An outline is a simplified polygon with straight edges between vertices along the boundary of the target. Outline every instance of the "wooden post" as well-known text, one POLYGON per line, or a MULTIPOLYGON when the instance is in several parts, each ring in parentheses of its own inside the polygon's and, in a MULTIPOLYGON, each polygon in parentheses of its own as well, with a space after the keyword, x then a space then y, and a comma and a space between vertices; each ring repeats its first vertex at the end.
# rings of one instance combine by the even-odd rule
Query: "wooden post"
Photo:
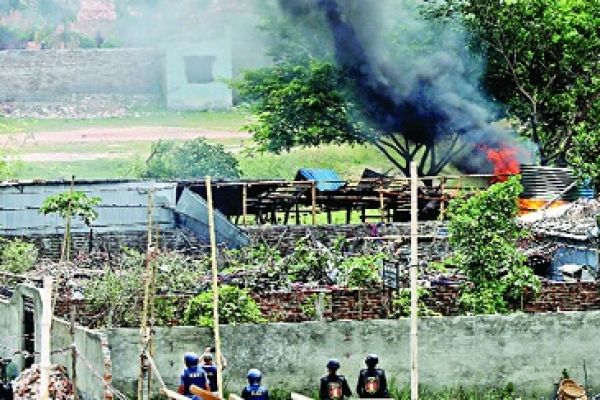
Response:
POLYGON ((442 220, 444 219, 445 207, 445 186, 446 178, 442 176, 441 180, 440 185, 439 191, 440 189, 440 219, 442 220))
MULTIPOLYGON (((150 293, 152 278, 151 258, 153 257, 152 235, 153 213, 153 189, 150 189, 149 194, 147 212, 148 221, 147 240, 147 246, 145 272, 145 279, 144 290, 143 307, 141 319, 141 348, 145 349, 148 343, 149 337, 148 326, 148 313, 150 298, 150 293)), ((149 373, 147 363, 147 359, 143 351, 140 355, 140 373, 138 383, 138 399, 149 399, 149 392, 147 384, 149 380, 149 373)))
POLYGON ((410 352, 411 358, 410 371, 411 369, 411 400, 418 400, 418 337, 417 333, 418 325, 418 295, 417 286, 418 264, 418 184, 417 167, 415 162, 411 162, 410 167, 411 191, 411 238, 410 273, 410 282, 411 304, 410 310, 411 328, 410 352))
POLYGON ((312 207, 312 225, 316 227, 316 183, 315 181, 311 181, 311 195, 312 201, 311 199, 312 207))
MULTIPOLYGON (((71 370, 72 376, 71 380, 75 399, 78 399, 77 390, 77 363, 76 348, 77 347, 73 346, 72 351, 72 361, 71 370)), ((70 315, 70 329, 71 343, 74 344, 75 342, 75 329, 76 309, 75 300, 74 296, 71 296, 70 315)))
POLYGON ((219 303, 218 280, 216 235, 215 235, 213 201, 211 181, 210 176, 206 176, 206 183, 208 210, 209 233, 210 237, 212 266, 211 270, 212 278, 213 304, 213 312, 216 359, 215 361, 217 368, 217 376, 219 391, 219 397, 222 398, 222 387, 223 383, 222 378, 222 368, 220 343, 219 324, 218 301, 219 303))
POLYGON ((242 190, 242 198, 243 202, 242 206, 243 210, 243 215, 242 222, 243 226, 247 226, 247 208, 248 188, 248 184, 244 182, 242 190))
POLYGON ((52 316, 52 289, 53 283, 51 277, 44 277, 44 288, 41 294, 42 298, 42 308, 41 329, 40 336, 41 340, 40 367, 40 376, 39 399, 44 400, 49 400, 49 379, 51 364, 50 356, 51 350, 51 331, 50 333, 52 316))
POLYGON ((385 207, 383 191, 383 182, 381 179, 379 182, 379 192, 380 212, 380 218, 381 222, 385 222, 385 207))

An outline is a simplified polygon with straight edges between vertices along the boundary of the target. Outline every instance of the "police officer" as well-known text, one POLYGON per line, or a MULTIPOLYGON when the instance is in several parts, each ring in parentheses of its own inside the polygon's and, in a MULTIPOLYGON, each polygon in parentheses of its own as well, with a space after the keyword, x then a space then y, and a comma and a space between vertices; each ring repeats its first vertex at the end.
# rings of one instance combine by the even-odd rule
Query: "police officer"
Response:
POLYGON ((360 398, 388 398, 389 394, 387 386, 387 381, 384 369, 376 368, 378 361, 378 356, 375 354, 368 354, 365 360, 366 369, 361 369, 359 373, 357 388, 357 392, 360 398))
POLYGON ((218 381, 217 377, 218 373, 217 367, 213 363, 213 355, 210 353, 206 353, 202 356, 204 362, 202 368, 205 372, 207 377, 210 388, 210 390, 213 394, 218 395, 219 393, 218 381))
POLYGON ((207 377, 205 371, 199 367, 199 357, 197 354, 189 352, 184 355, 184 360, 186 367, 181 375, 178 391, 181 394, 193 400, 202 400, 202 399, 190 393, 190 386, 195 385, 204 390, 210 390, 207 377))
POLYGON ((336 359, 330 359, 327 364, 328 374, 322 377, 320 381, 319 400, 341 400, 352 395, 352 393, 346 379, 343 375, 338 375, 337 372, 340 367, 340 362, 336 359))
POLYGON ((249 385, 244 388, 241 395, 242 399, 247 400, 269 400, 269 396, 268 391, 265 387, 261 386, 261 381, 262 375, 259 369, 250 369, 248 372, 247 377, 249 385))

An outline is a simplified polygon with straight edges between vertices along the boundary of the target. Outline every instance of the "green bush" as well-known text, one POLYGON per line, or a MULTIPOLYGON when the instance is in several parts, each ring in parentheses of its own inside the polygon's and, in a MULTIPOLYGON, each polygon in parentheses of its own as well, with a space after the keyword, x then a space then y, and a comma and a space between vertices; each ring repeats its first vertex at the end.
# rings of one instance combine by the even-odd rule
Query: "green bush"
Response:
MULTIPOLYGON (((221 286, 219 289, 219 324, 256 323, 266 322, 262 316, 257 304, 247 291, 234 286, 221 286)), ((184 315, 184 325, 214 327, 213 310, 213 291, 207 291, 192 298, 189 303, 184 315)))
POLYGON ((30 243, 27 243, 17 238, 11 240, 2 239, 0 243, 0 268, 4 271, 17 274, 25 273, 33 268, 38 259, 38 251, 35 245, 30 243))

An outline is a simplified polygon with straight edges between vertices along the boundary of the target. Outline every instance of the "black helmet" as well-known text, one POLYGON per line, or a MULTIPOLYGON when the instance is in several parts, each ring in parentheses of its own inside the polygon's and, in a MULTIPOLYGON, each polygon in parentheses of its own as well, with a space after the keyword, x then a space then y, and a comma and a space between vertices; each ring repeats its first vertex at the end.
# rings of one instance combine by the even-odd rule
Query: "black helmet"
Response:
POLYGON ((261 374, 260 370, 253 368, 248 371, 247 377, 248 381, 250 384, 255 383, 260 383, 261 381, 262 374, 261 374))
POLYGON ((330 370, 337 370, 340 368, 340 364, 338 360, 336 359, 330 359, 327 364, 327 369, 330 370))
POLYGON ((188 367, 197 366, 199 362, 199 356, 196 354, 191 352, 184 354, 184 361, 186 366, 188 367))
POLYGON ((365 358, 365 362, 368 367, 373 367, 377 365, 379 360, 377 355, 375 354, 370 354, 365 358))

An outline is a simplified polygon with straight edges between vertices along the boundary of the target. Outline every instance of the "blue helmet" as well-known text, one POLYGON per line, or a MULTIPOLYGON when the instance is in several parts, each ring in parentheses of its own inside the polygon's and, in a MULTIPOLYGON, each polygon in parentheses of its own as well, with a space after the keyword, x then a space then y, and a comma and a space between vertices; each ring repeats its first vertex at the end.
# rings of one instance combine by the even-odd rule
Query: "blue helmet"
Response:
POLYGON ((365 362, 367 366, 372 367, 376 366, 377 365, 379 360, 377 355, 375 354, 370 354, 365 358, 365 362))
POLYGON ((260 370, 253 368, 248 371, 247 377, 248 381, 250 384, 255 383, 260 383, 262 375, 260 371, 260 370))
POLYGON ((340 364, 338 360, 336 359, 330 359, 327 364, 327 369, 330 370, 337 370, 340 368, 340 364))
POLYGON ((199 356, 195 353, 189 352, 184 355, 184 361, 186 366, 188 367, 197 366, 199 363, 199 356))

